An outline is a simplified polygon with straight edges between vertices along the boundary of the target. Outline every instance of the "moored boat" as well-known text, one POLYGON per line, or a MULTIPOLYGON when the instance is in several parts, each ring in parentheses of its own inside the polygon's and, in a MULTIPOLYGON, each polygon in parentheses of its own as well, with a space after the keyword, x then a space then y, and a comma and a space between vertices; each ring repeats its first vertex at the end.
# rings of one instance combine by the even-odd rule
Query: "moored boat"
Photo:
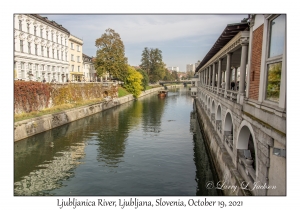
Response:
POLYGON ((158 92, 158 96, 161 97, 166 97, 168 93, 168 91, 166 90, 159 90, 158 92))

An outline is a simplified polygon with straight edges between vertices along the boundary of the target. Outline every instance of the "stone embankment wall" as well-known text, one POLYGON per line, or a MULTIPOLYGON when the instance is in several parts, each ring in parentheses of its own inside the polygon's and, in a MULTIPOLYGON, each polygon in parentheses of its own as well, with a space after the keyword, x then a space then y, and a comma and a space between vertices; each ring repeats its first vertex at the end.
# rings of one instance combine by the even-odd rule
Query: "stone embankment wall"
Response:
POLYGON ((51 84, 36 82, 14 81, 14 114, 29 113, 33 111, 39 111, 48 108, 68 103, 74 103, 79 102, 85 100, 97 99, 102 98, 109 96, 112 98, 118 97, 118 85, 112 82, 108 83, 77 83, 55 84, 51 84))
POLYGON ((207 146, 209 151, 208 151, 216 169, 219 179, 220 179, 218 183, 214 183, 216 187, 220 187, 225 195, 236 195, 240 196, 243 195, 247 196, 252 194, 249 191, 241 188, 242 184, 244 180, 237 170, 232 162, 231 157, 222 143, 220 138, 212 126, 207 116, 203 110, 198 100, 194 100, 194 104, 196 108, 198 120, 201 128, 205 137, 205 142, 207 146))
MULTIPOLYGON (((117 98, 113 98, 107 101, 90 105, 87 105, 82 107, 70 109, 59 113, 54 114, 50 114, 30 119, 17 122, 14 125, 14 141, 17 141, 51 129, 65 124, 85 117, 119 105, 131 101, 135 99, 132 95, 128 95, 123 97, 117 98)), ((142 97, 146 95, 151 93, 156 92, 162 88, 160 87, 158 88, 154 88, 143 92, 139 97, 142 97)))

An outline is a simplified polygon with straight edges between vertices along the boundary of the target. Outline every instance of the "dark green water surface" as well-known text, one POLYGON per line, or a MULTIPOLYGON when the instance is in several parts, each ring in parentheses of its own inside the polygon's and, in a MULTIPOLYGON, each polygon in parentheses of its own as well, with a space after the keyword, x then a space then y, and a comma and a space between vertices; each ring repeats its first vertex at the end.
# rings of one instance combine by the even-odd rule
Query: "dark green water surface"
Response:
POLYGON ((193 112, 193 101, 187 88, 182 88, 171 91, 165 99, 158 98, 156 94, 149 95, 139 99, 68 124, 14 143, 14 195, 64 195, 68 196, 83 195, 87 196, 102 195, 137 196, 141 195, 170 196, 217 195, 216 191, 205 187, 207 182, 215 180, 214 173, 205 149, 201 133, 193 112))

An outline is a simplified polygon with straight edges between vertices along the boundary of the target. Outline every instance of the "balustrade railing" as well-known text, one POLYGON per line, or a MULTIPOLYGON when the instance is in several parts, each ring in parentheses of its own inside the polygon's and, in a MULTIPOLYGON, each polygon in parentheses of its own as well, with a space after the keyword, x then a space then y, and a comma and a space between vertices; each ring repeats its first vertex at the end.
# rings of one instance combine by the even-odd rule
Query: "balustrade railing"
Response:
POLYGON ((228 146, 232 151, 233 149, 233 138, 232 134, 227 134, 229 135, 225 135, 225 141, 228 146))
POLYGON ((222 121, 220 120, 216 120, 216 126, 217 130, 221 135, 222 131, 222 121))
POLYGON ((236 101, 237 100, 237 96, 238 92, 236 91, 227 90, 226 94, 226 98, 232 101, 236 101))
POLYGON ((238 91, 232 90, 227 90, 225 93, 225 89, 221 88, 218 89, 218 88, 214 86, 215 87, 213 87, 209 85, 204 84, 200 84, 200 86, 198 86, 206 90, 215 94, 218 94, 220 96, 230 100, 234 102, 238 101, 237 100, 238 91))
POLYGON ((212 113, 211 116, 211 120, 214 125, 215 122, 215 113, 212 113))

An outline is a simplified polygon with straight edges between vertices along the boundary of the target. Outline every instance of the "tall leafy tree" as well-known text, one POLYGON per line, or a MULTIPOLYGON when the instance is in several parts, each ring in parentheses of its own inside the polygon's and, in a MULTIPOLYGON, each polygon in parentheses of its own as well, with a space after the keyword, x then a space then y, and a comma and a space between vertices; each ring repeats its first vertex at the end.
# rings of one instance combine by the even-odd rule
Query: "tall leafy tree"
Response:
POLYGON ((164 64, 162 60, 162 51, 157 48, 153 49, 149 49, 146 47, 142 53, 141 64, 140 63, 141 68, 147 72, 149 77, 150 82, 156 82, 159 80, 164 78, 165 74, 164 64))
POLYGON ((146 47, 145 47, 142 53, 141 63, 140 67, 145 71, 146 71, 149 76, 150 74, 150 70, 151 66, 150 59, 150 49, 149 49, 146 47))
POLYGON ((100 38, 96 39, 95 45, 97 48, 97 54, 95 60, 95 68, 99 76, 100 76, 107 72, 114 77, 120 80, 124 81, 128 73, 127 70, 127 59, 125 56, 125 48, 119 34, 112 29, 108 28, 105 32, 100 38))

